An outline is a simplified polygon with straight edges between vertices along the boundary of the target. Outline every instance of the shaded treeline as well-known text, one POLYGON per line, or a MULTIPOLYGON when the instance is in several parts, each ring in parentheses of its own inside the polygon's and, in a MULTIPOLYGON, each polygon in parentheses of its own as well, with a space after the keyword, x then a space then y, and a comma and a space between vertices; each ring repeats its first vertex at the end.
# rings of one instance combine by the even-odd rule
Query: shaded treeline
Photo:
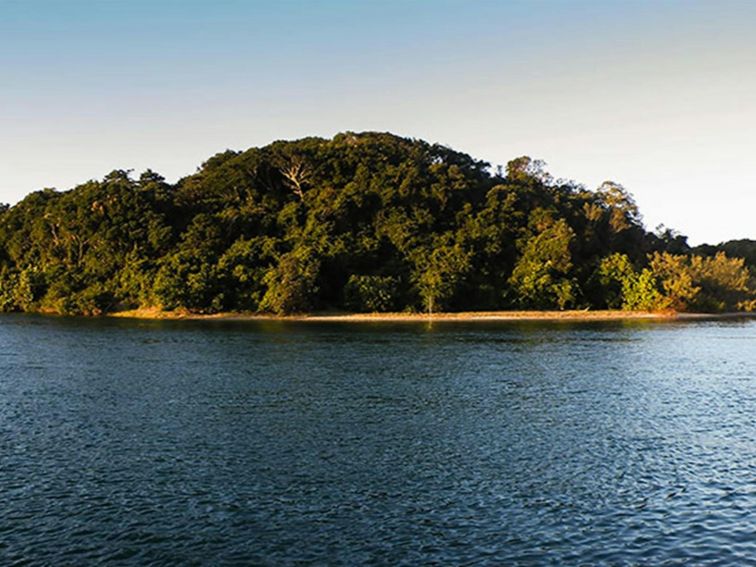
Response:
POLYGON ((754 263, 754 241, 741 241, 690 251, 685 238, 670 231, 646 232, 632 197, 618 184, 607 182, 595 191, 547 175, 541 163, 522 156, 497 169, 446 147, 380 133, 343 133, 330 140, 310 138, 213 156, 194 174, 172 185, 150 170, 135 178, 120 170, 65 192, 39 191, 0 213, 0 309, 87 314, 150 306, 206 312, 233 310, 284 313, 326 309, 363 311, 604 308, 706 310, 753 309, 754 284, 741 256, 754 263))

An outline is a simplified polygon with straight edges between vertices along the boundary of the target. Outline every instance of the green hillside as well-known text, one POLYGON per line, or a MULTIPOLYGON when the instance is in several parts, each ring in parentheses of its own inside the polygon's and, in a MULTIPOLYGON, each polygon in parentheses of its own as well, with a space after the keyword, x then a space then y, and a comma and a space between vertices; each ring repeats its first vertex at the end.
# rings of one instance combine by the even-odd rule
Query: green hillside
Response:
POLYGON ((656 235, 645 230, 633 198, 617 183, 607 182, 593 192, 573 182, 553 179, 539 162, 521 156, 500 169, 443 146, 382 133, 342 133, 332 139, 310 138, 213 156, 195 173, 171 185, 150 170, 136 177, 122 170, 64 192, 43 190, 0 212, 0 309, 7 311, 38 311, 89 315, 137 307, 182 308, 198 312, 235 311, 286 313, 331 309, 355 311, 453 311, 458 310, 606 308, 714 311, 754 308, 754 284, 737 247, 699 249, 693 256, 684 238, 670 231, 656 235))

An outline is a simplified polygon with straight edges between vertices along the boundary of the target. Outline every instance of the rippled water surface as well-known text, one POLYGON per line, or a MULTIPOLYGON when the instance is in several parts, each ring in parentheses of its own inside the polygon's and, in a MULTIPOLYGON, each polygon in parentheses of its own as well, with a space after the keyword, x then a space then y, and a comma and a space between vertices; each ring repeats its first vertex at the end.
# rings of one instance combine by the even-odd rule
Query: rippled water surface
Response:
POLYGON ((101 321, 8 316, 0 318, 0 562, 56 565, 181 563, 226 564, 583 564, 743 564, 756 561, 756 321, 675 323, 507 324, 319 324, 101 321))

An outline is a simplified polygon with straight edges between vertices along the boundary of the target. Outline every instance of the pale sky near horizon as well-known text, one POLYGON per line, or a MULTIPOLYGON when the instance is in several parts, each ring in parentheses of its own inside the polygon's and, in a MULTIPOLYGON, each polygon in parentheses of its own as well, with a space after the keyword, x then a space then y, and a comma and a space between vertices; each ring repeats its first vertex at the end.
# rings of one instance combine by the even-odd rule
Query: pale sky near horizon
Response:
POLYGON ((611 178, 634 194, 649 229, 661 223, 685 233, 692 244, 756 237, 753 217, 756 201, 756 35, 756 1, 614 1, 352 0, 201 1, 193 0, 0 0, 0 201, 14 203, 30 192, 47 186, 64 190, 117 169, 153 169, 172 181, 191 173, 208 157, 227 148, 238 149, 311 135, 330 137, 341 131, 388 131, 444 144, 498 165, 522 154, 544 160, 555 177, 574 179, 592 189, 611 178))

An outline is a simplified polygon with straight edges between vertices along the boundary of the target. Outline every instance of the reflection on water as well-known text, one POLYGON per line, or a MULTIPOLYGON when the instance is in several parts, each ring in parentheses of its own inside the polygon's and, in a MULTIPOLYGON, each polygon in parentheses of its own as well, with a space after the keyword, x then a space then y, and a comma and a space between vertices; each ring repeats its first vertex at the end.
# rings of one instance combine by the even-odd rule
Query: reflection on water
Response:
POLYGON ((267 322, 169 322, 56 319, 10 315, 0 320, 0 558, 49 564, 183 562, 258 564, 296 563, 580 563, 743 562, 756 556, 756 422, 756 326, 753 322, 537 324, 533 323, 333 324, 267 322))

